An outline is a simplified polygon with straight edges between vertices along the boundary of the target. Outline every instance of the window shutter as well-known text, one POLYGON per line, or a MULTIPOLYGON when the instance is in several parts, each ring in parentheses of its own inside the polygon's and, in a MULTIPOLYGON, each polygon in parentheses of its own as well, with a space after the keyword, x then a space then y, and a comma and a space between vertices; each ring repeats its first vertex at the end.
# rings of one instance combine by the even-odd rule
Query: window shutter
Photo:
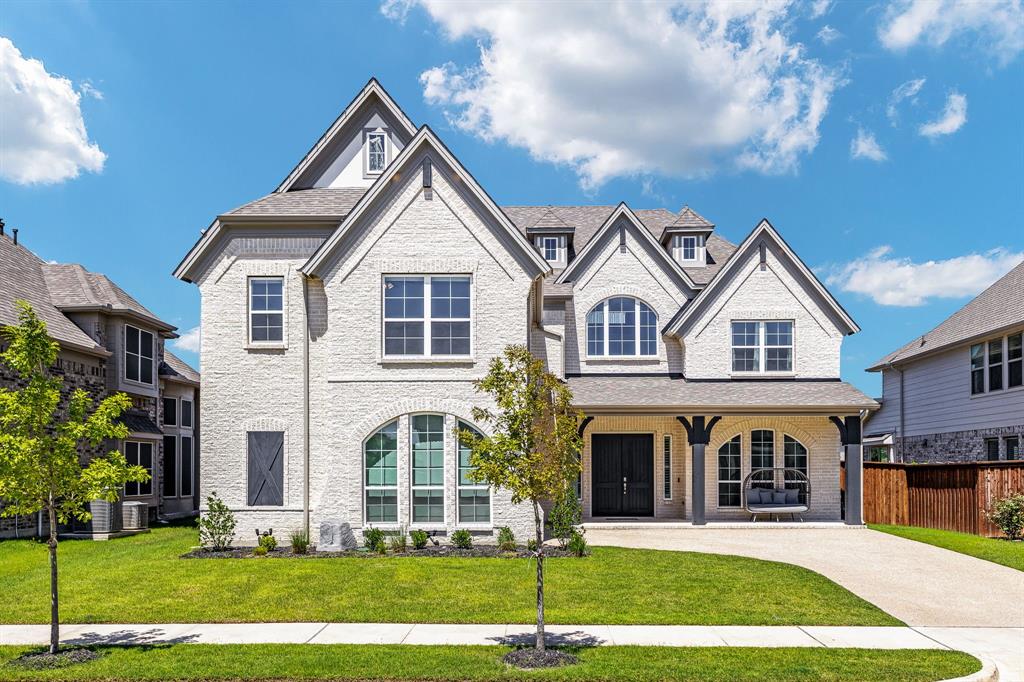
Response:
POLYGON ((283 505, 283 432, 248 432, 248 506, 264 506, 283 505))

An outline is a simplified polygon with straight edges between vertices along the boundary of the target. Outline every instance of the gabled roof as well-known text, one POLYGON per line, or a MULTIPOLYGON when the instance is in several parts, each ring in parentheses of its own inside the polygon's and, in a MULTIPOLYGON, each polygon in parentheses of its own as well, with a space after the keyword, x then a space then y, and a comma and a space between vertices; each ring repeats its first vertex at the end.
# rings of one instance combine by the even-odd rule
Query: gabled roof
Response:
POLYGON ((676 228, 712 229, 716 226, 688 206, 684 206, 674 221, 665 227, 676 228))
POLYGON ((391 184, 391 180, 425 147, 437 154, 471 193, 506 232, 515 246, 527 260, 536 266, 536 275, 550 272, 550 266, 502 211, 473 177, 428 126, 423 125, 414 137, 390 164, 332 234, 309 259, 300 270, 307 275, 317 274, 351 228, 376 200, 391 184))
POLYGON ((164 353, 164 361, 160 364, 158 373, 161 378, 197 386, 200 384, 200 374, 183 360, 175 355, 165 348, 164 353))
POLYGON ((653 251, 669 271, 674 273, 693 290, 698 287, 690 276, 666 251, 654 238, 651 232, 640 219, 623 201, 615 208, 595 234, 590 238, 582 249, 577 249, 577 254, 575 258, 563 271, 556 280, 557 284, 571 281, 572 277, 586 261, 588 255, 594 250, 604 234, 613 228, 620 218, 624 218, 638 228, 637 233, 653 247, 653 251))
POLYGON ((575 227, 568 224, 553 211, 550 206, 546 211, 540 215, 536 222, 527 228, 528 233, 533 231, 556 232, 573 232, 575 227))
POLYGON ((695 314, 702 309, 731 278, 738 270, 746 254, 765 239, 776 246, 781 254, 793 265, 796 272, 810 289, 816 293, 823 304, 830 309, 845 329, 846 335, 861 331, 859 327, 821 282, 788 245, 766 218, 761 221, 735 251, 719 272, 703 290, 671 319, 664 329, 664 333, 681 337, 685 332, 688 324, 693 321, 695 314))
POLYGON ((144 320, 158 330, 165 332, 173 332, 176 328, 160 319, 106 276, 102 274, 90 272, 78 264, 53 264, 43 263, 41 267, 53 305, 64 312, 99 310, 103 312, 121 314, 144 320))
POLYGON ((314 165, 319 156, 326 151, 332 152, 341 131, 356 121, 356 117, 368 103, 378 102, 392 115, 399 126, 398 132, 407 140, 412 138, 416 132, 416 128, 408 117, 375 78, 371 78, 366 84, 277 188, 275 192, 285 192, 290 191, 307 169, 314 165))
POLYGON ((999 331, 1024 324, 1024 262, 1022 262, 935 328, 878 360, 868 371, 879 371, 891 363, 897 364, 985 337, 999 331))
POLYGON ((314 188, 270 194, 231 210, 222 216, 226 219, 236 217, 259 216, 289 217, 294 216, 314 216, 336 218, 340 221, 349 213, 368 188, 364 187, 350 188, 314 188))

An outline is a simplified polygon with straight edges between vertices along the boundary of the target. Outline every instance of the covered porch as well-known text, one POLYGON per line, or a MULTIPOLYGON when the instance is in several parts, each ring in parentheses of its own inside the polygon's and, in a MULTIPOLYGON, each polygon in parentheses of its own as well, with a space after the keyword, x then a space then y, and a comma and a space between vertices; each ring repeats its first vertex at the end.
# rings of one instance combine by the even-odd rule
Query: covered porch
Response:
POLYGON ((779 523, 862 525, 862 451, 860 423, 864 415, 878 404, 851 386, 839 381, 763 380, 688 381, 664 376, 583 376, 567 379, 577 406, 586 416, 580 430, 583 438, 582 474, 578 486, 585 524, 678 524, 680 528, 771 522, 775 528, 779 523), (845 494, 842 482, 845 465, 845 494))

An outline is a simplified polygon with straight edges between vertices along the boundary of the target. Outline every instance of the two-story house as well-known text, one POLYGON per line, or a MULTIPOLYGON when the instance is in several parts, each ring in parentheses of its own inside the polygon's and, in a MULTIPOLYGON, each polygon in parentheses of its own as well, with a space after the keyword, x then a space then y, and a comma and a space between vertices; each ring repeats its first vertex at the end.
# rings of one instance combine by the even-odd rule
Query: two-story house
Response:
MULTIPOLYGON (((16 300, 27 300, 47 326, 49 334, 61 346, 54 370, 64 379, 65 398, 76 388, 84 388, 96 402, 119 391, 130 395, 133 405, 121 418, 131 433, 124 441, 83 451, 83 462, 98 452, 117 446, 131 464, 139 464, 151 472, 150 482, 127 484, 123 500, 147 503, 152 518, 194 514, 198 507, 198 420, 199 374, 165 347, 166 341, 177 337, 174 326, 162 321, 105 275, 90 272, 80 265, 46 263, 0 227, 0 326, 17 323, 16 300)), ((39 524, 33 519, 0 518, 0 536, 39 533, 39 524)), ((17 382, 7 367, 0 365, 0 384, 11 387, 17 382)))
POLYGON ((585 414, 583 468, 579 489, 586 518, 748 519, 746 487, 789 488, 802 478, 814 491, 805 518, 841 519, 840 470, 844 446, 850 454, 846 519, 860 523, 860 418, 878 404, 839 379, 840 343, 859 328, 765 219, 737 246, 694 210, 633 210, 627 206, 498 206, 429 127, 416 127, 375 80, 370 81, 273 193, 216 217, 174 273, 201 289, 205 450, 202 495, 216 490, 237 514, 240 539, 254 541, 253 529, 328 528, 422 528, 446 532, 465 527, 486 537, 505 524, 524 535, 533 524, 530 510, 512 505, 508 494, 475 484, 468 476, 468 454, 452 435, 460 424, 473 428, 472 408, 487 403, 472 385, 507 344, 525 344, 568 384, 585 414), (754 468, 767 470, 768 481, 752 486, 745 479, 754 468))
POLYGON ((883 395, 881 409, 874 413, 865 428, 872 443, 877 443, 894 462, 929 462, 1021 459, 1024 421, 1024 262, 1012 270, 932 330, 916 338, 874 363, 867 371, 882 372, 883 395))

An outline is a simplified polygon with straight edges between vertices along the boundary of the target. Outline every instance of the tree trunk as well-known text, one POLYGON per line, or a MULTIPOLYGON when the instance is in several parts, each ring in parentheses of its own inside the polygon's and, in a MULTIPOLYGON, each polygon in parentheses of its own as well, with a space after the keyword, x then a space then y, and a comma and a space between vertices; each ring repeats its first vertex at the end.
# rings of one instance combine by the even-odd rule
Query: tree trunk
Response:
POLYGON ((50 571, 51 603, 50 644, 49 651, 51 655, 59 652, 59 624, 57 546, 57 527, 55 510, 52 501, 47 508, 50 527, 48 545, 49 549, 50 571))
POLYGON ((536 591, 537 605, 536 648, 539 652, 545 650, 544 596, 544 585, 543 564, 544 560, 543 527, 538 503, 534 500, 533 505, 534 510, 537 551, 537 587, 536 591))

